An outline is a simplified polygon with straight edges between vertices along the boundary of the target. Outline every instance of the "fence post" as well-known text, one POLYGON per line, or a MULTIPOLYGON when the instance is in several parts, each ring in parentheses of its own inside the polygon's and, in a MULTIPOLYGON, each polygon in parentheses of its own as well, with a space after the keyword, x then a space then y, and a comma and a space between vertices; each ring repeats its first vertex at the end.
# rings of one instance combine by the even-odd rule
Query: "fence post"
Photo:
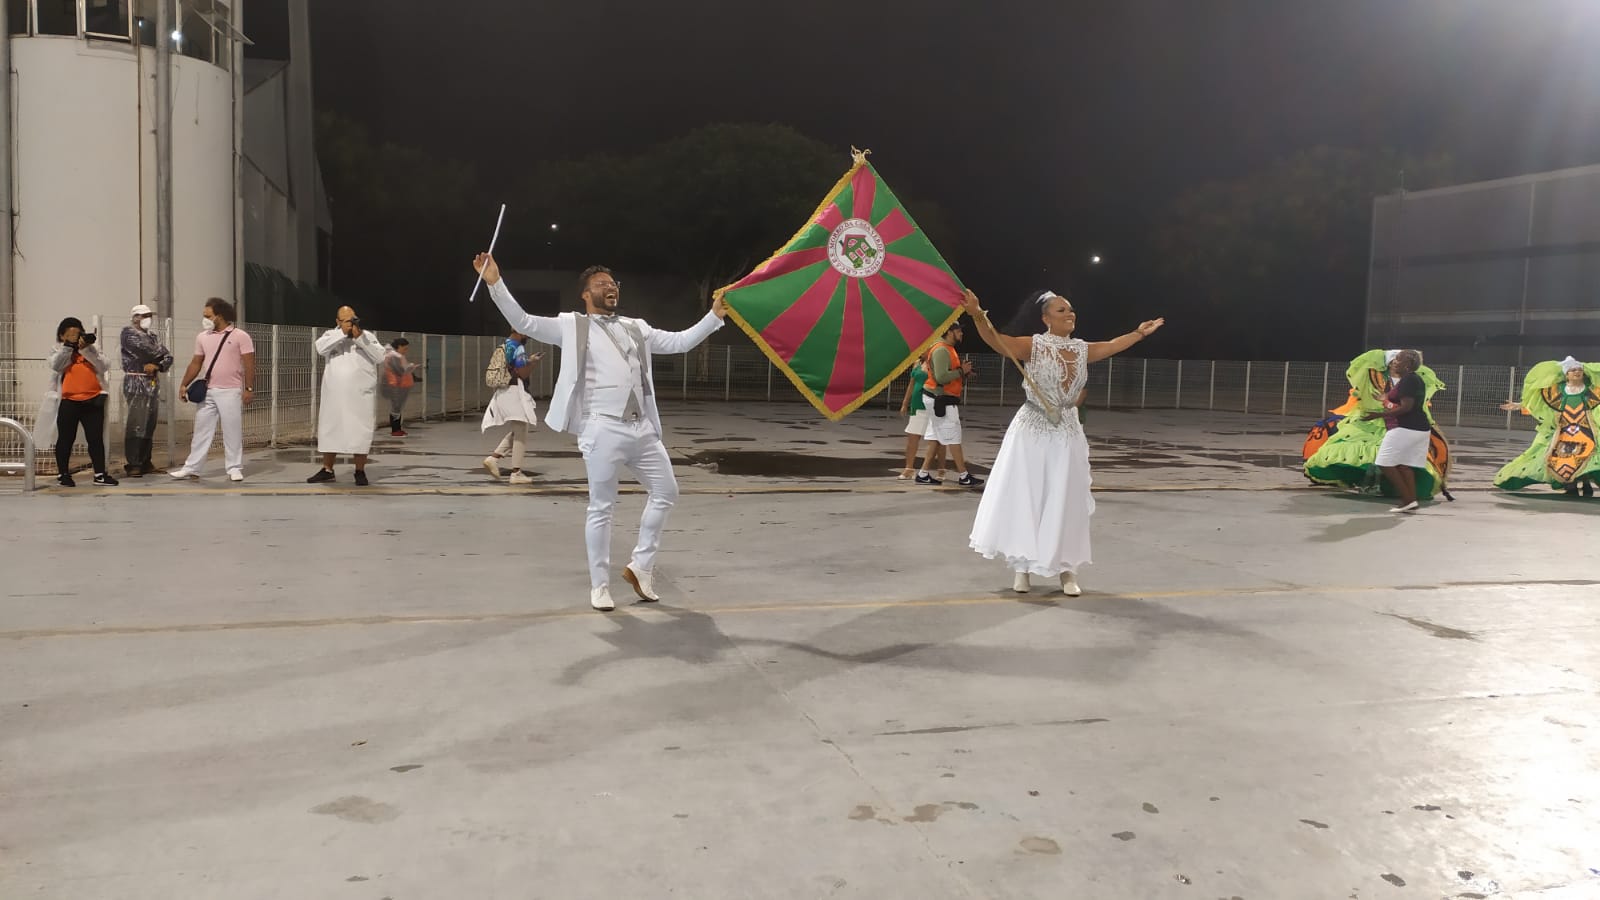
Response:
POLYGON ((1290 362, 1285 360, 1284 369, 1282 395, 1280 410, 1280 417, 1286 416, 1287 408, 1287 398, 1290 370, 1290 362))
POLYGON ((732 345, 730 344, 725 346, 725 402, 731 401, 731 376, 732 354, 732 345))
POLYGON ((769 359, 768 364, 766 394, 766 398, 769 403, 772 401, 772 378, 774 367, 769 359))
POLYGON ((441 335, 440 339, 441 363, 440 367, 441 373, 441 389, 440 420, 445 421, 448 416, 448 342, 447 336, 441 335))
POLYGON ((1177 360, 1177 373, 1175 385, 1175 402, 1174 409, 1181 409, 1182 370, 1183 366, 1183 360, 1177 360))
POLYGON ((1215 378, 1215 360, 1210 360, 1210 378, 1208 394, 1208 411, 1214 410, 1215 378))
POLYGON ((690 365, 690 354, 684 354, 679 357, 682 367, 682 376, 681 399, 686 401, 688 398, 687 390, 688 378, 688 373, 690 365))
POLYGON ((467 379, 467 336, 463 335, 459 337, 461 341, 460 364, 461 389, 462 393, 460 415, 460 420, 465 422, 467 409, 467 387, 469 383, 467 379))
POLYGON ((1141 376, 1141 388, 1140 409, 1144 409, 1146 405, 1146 398, 1148 374, 1148 358, 1143 360, 1141 376))
POLYGON ((1107 395, 1106 408, 1109 409, 1112 405, 1112 393, 1114 362, 1114 357, 1107 358, 1107 395))
POLYGON ((1456 402, 1455 427, 1460 427, 1461 423, 1462 407, 1462 401, 1464 393, 1464 365, 1459 365, 1458 370, 1456 402))
POLYGON ((269 380, 269 387, 271 394, 269 409, 269 447, 278 448, 279 402, 279 366, 280 326, 274 323, 271 327, 271 346, 269 380))
MULTIPOLYGON (((176 410, 178 403, 178 383, 182 376, 163 379, 167 386, 166 410, 168 423, 167 434, 167 453, 169 466, 176 465, 175 455, 176 451, 175 433, 177 424, 176 410)), ((165 346, 172 347, 175 331, 175 323, 172 317, 165 319, 165 346)), ((174 359, 181 359, 181 354, 177 354, 174 359)))
POLYGON ((310 356, 310 428, 312 436, 316 434, 319 415, 318 393, 319 387, 319 382, 317 370, 317 361, 319 357, 315 345, 318 334, 316 327, 312 327, 307 329, 311 342, 309 346, 310 356))
POLYGON ((1004 366, 1004 361, 997 362, 997 367, 999 374, 999 386, 998 405, 1005 406, 1005 399, 1004 395, 1006 378, 1009 367, 1004 366))
POLYGON ((1249 413, 1249 403, 1251 382, 1252 368, 1253 364, 1251 361, 1247 361, 1246 367, 1244 389, 1243 412, 1249 413))
MULTIPOLYGON (((1509 369, 1508 380, 1508 396, 1517 397, 1516 386, 1516 367, 1512 365, 1509 369)), ((1505 416, 1505 421, 1504 426, 1506 430, 1510 430, 1513 411, 1507 410, 1505 416)))
POLYGON ((1322 382, 1321 405, 1318 411, 1318 417, 1320 420, 1322 411, 1328 410, 1328 399, 1327 395, 1330 371, 1330 363, 1325 361, 1322 382))

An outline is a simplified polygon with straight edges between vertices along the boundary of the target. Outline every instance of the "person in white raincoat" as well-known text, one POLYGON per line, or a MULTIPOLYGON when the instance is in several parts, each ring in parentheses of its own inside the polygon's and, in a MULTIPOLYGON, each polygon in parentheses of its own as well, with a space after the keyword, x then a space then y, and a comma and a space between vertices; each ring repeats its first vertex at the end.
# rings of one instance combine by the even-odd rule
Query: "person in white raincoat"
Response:
POLYGON ((359 487, 368 485, 365 467, 373 437, 377 366, 383 362, 385 349, 375 336, 360 327, 360 321, 350 307, 341 307, 337 315, 337 324, 316 340, 315 348, 325 359, 318 423, 318 449, 322 455, 322 467, 307 480, 309 484, 335 481, 333 467, 338 455, 352 455, 355 468, 355 482, 359 487))

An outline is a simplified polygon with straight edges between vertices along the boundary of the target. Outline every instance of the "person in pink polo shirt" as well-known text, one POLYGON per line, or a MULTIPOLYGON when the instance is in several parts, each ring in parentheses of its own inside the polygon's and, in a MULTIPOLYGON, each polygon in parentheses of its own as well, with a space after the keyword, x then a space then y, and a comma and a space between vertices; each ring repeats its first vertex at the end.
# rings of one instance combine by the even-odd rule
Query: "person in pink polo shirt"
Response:
POLYGON ((243 481, 242 409, 253 401, 256 368, 253 342, 248 334, 234 325, 236 311, 231 302, 213 297, 203 308, 202 332, 196 337, 194 353, 180 384, 180 400, 188 402, 187 389, 197 378, 206 377, 206 394, 196 411, 191 451, 184 465, 170 474, 174 479, 198 478, 202 471, 220 420, 223 432, 226 471, 233 482, 243 481))

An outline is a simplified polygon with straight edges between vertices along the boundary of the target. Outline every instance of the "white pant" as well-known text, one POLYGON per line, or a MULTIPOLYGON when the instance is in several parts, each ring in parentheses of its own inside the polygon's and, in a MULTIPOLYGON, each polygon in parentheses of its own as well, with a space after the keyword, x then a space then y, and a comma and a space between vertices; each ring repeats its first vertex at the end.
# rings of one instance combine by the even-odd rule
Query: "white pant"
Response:
POLYGON ((222 426, 225 455, 225 468, 229 471, 243 468, 242 427, 242 390, 237 388, 208 388, 205 400, 197 407, 190 455, 184 464, 184 469, 197 475, 201 473, 213 442, 219 418, 222 426))
POLYGON ((640 524, 638 543, 629 562, 637 571, 650 572, 670 510, 680 494, 667 450, 649 421, 643 418, 633 422, 623 422, 600 417, 590 417, 579 435, 578 446, 586 464, 590 501, 587 509, 586 540, 592 588, 609 584, 612 517, 618 491, 619 467, 627 466, 649 493, 640 524))

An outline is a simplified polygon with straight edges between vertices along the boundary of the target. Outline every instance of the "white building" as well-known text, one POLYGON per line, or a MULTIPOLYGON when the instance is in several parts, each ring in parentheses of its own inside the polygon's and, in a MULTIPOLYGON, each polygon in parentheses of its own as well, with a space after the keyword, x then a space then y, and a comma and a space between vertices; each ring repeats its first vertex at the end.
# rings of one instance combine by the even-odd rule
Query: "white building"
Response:
POLYGON ((19 364, 3 381, 21 406, 42 390, 30 361, 48 352, 61 317, 102 318, 102 339, 114 340, 132 306, 144 302, 176 320, 173 348, 182 361, 206 299, 228 298, 243 308, 245 263, 258 262, 305 281, 317 281, 317 224, 329 225, 312 148, 307 0, 289 0, 293 63, 264 66, 244 59, 241 0, 2 0, 6 36, 0 56, 13 72, 0 93, 9 113, 0 126, 0 158, 10 182, 0 175, 0 209, 12 212, 14 245, 0 237, 0 330, 0 360, 13 355, 19 364), (164 85, 170 104, 158 103, 164 85))

